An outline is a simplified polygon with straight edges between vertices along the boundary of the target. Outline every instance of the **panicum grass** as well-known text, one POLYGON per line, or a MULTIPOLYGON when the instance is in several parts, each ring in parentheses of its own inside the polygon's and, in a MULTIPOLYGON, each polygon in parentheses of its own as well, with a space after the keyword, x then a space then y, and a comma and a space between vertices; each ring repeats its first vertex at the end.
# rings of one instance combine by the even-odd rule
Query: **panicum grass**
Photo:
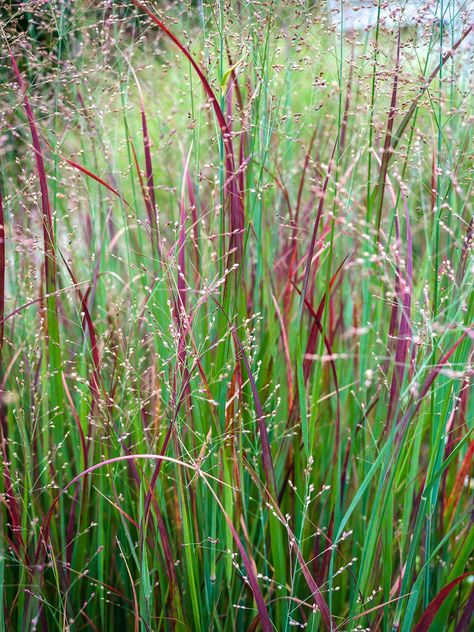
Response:
POLYGON ((35 630, 231 631, 348 630, 414 631, 471 629, 474 608, 473 513, 474 400, 472 391, 474 326, 473 257, 473 5, 468 0, 339 1, 156 0, 78 1, 5 0, 0 9, 2 95, 0 111, 0 632, 35 630))

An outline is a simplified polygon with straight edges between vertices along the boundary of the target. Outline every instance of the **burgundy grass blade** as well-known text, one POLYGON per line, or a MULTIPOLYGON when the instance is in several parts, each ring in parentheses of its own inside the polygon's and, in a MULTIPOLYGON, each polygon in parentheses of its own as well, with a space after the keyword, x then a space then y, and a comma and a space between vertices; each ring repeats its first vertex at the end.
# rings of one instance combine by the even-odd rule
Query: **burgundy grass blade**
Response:
POLYGON ((155 226, 156 231, 156 206, 155 189, 152 164, 151 151, 151 145, 149 135, 146 115, 143 100, 142 98, 141 103, 141 110, 142 128, 144 147, 146 173, 147 185, 153 211, 153 219, 155 226))
POLYGON ((140 103, 144 151, 147 188, 147 206, 152 237, 152 246, 156 267, 156 261, 160 252, 159 235, 157 215, 157 209, 153 171, 150 140, 143 96, 137 79, 136 79, 140 97, 140 103))
POLYGON ((273 496, 267 487, 264 486, 244 455, 244 461, 247 466, 247 471, 257 486, 267 498, 280 520, 287 530, 289 543, 295 553, 301 568, 301 571, 312 594, 314 600, 320 611, 323 622, 327 630, 335 630, 337 627, 333 620, 328 606, 322 594, 318 585, 312 576, 302 554, 296 538, 289 525, 287 520, 280 510, 278 502, 273 496))
POLYGON ((89 474, 107 465, 122 462, 140 460, 154 460, 165 461, 197 472, 212 494, 223 514, 241 556, 248 575, 248 582, 253 593, 259 613, 261 625, 264 632, 275 632, 270 620, 264 599, 259 586, 257 577, 252 564, 232 522, 229 517, 214 490, 208 482, 205 474, 195 466, 166 456, 153 454, 137 454, 135 455, 125 455, 107 459, 99 463, 92 465, 77 475, 60 491, 51 504, 41 528, 41 538, 45 546, 47 546, 48 535, 55 508, 61 496, 72 486, 89 474))
POLYGON ((469 446, 456 476, 455 481, 448 500, 445 512, 447 512, 450 517, 450 522, 452 522, 455 512, 460 500, 463 489, 465 486, 465 481, 469 473, 474 455, 474 441, 472 441, 469 446))
POLYGON ((178 278, 177 282, 178 290, 180 312, 182 310, 186 311, 186 262, 185 255, 186 233, 186 200, 185 196, 186 190, 186 183, 188 179, 189 169, 189 164, 191 153, 191 148, 185 161, 181 192, 180 205, 180 224, 178 240, 178 278))
POLYGON ((197 74, 213 108, 221 132, 225 152, 227 176, 226 185, 230 206, 230 231, 231 235, 230 246, 232 252, 234 245, 240 260, 242 253, 243 244, 244 212, 242 194, 237 185, 237 181, 235 177, 235 161, 232 140, 232 134, 220 105, 204 73, 188 49, 182 43, 155 14, 138 0, 131 0, 134 5, 146 14, 179 49, 189 62, 197 74))
POLYGON ((99 176, 78 163, 64 156, 60 156, 66 163, 83 173, 97 182, 103 186, 115 195, 129 208, 130 206, 126 199, 113 187, 107 183, 104 179, 99 176))
POLYGON ((253 397, 257 416, 257 421, 260 433, 260 439, 262 447, 262 460, 267 484, 273 495, 276 499, 276 482, 270 445, 268 434, 265 422, 265 417, 250 364, 242 344, 234 327, 232 329, 232 334, 237 353, 242 359, 248 376, 253 397))
POLYGON ((383 202, 384 200, 384 195, 387 178, 387 173, 391 148, 393 126, 396 113, 397 93, 400 68, 401 31, 399 27, 398 34, 396 60, 390 107, 385 137, 380 173, 376 191, 377 195, 376 199, 377 203, 376 229, 378 238, 380 230, 383 202))
POLYGON ((288 393, 289 402, 288 403, 288 409, 291 410, 294 398, 292 373, 291 366, 291 361, 287 331, 285 325, 285 323, 276 299, 272 293, 272 298, 282 334, 282 341, 285 358, 288 393))
POLYGON ((95 331, 95 329, 87 303, 86 297, 83 294, 72 270, 63 256, 61 255, 63 261, 74 285, 79 298, 81 302, 81 307, 84 314, 84 320, 86 321, 90 339, 92 359, 93 359, 93 368, 91 384, 91 389, 93 397, 98 407, 99 404, 101 383, 100 370, 100 365, 101 361, 100 357, 97 337, 95 331))
POLYGON ((15 58, 10 48, 9 50, 10 56, 14 73, 16 77, 23 99, 23 104, 28 120, 34 151, 40 185, 43 221, 43 231, 45 251, 45 267, 46 285, 48 294, 54 293, 56 289, 56 261, 54 243, 53 222, 48 190, 46 172, 44 163, 42 150, 36 123, 23 80, 15 58))
POLYGON ((468 632, 470 628, 472 630, 471 626, 474 610, 474 587, 471 591, 469 598, 462 614, 455 628, 455 632, 468 632))
POLYGON ((433 599, 429 604, 422 616, 413 629, 413 632, 428 632, 429 629, 439 609, 452 590, 464 579, 472 574, 472 572, 467 572, 458 577, 445 586, 433 599))
POLYGON ((5 296, 5 269, 6 265, 5 252, 5 226, 2 191, 0 186, 0 379, 3 374, 3 355, 4 333, 4 318, 5 296))
POLYGON ((69 389, 66 380, 64 373, 62 373, 62 378, 64 390, 74 418, 79 433, 84 462, 84 468, 88 468, 88 448, 86 440, 83 429, 69 389))
POLYGON ((192 177, 191 177, 189 166, 186 172, 186 182, 193 226, 192 224, 193 234, 193 241, 195 256, 195 261, 196 271, 199 272, 200 268, 199 236, 198 221, 199 223, 197 203, 192 177))
MULTIPOLYGON (((316 344, 318 335, 323 333, 321 320, 325 305, 327 296, 325 294, 320 302, 317 312, 315 312, 310 302, 305 298, 305 305, 310 312, 313 319, 313 323, 310 330, 306 347, 305 356, 314 354, 316 344)), ((294 426, 300 413, 299 404, 299 397, 295 396, 293 400, 293 404, 290 410, 289 419, 289 425, 294 426)), ((345 262, 350 255, 347 254, 331 278, 328 289, 331 291, 345 262)), ((312 362, 307 358, 303 358, 303 371, 305 384, 308 381, 312 362)), ((324 335, 324 343, 329 356, 333 356, 330 342, 326 335, 324 335)), ((332 358, 330 361, 336 388, 337 388, 337 378, 334 360, 332 358)), ((302 296, 302 292, 291 279, 291 284, 300 296, 302 296)), ((337 409, 339 416, 339 397, 337 397, 338 402, 337 409)))
POLYGON ((414 404, 405 414, 399 424, 396 441, 400 447, 400 445, 405 431, 410 419, 414 417, 421 405, 423 400, 437 376, 449 360, 456 350, 466 338, 468 334, 465 331, 440 360, 428 375, 420 391, 418 398, 414 404))
MULTIPOLYGON (((291 290, 291 280, 294 276, 298 252, 298 240, 297 236, 299 215, 301 206, 302 196, 306 174, 311 157, 311 153, 318 129, 315 129, 311 137, 309 147, 306 153, 301 175, 300 179, 294 216, 286 187, 281 185, 276 178, 275 181, 284 194, 289 209, 289 213, 292 229, 284 259, 287 260, 287 278, 286 287, 284 293, 284 321, 288 324, 288 317, 291 304, 292 293, 291 290)), ((315 192, 312 191, 310 205, 312 207, 316 196, 315 192)), ((319 223, 319 215, 316 222, 319 223)))
POLYGON ((407 255, 406 277, 403 282, 400 280, 398 287, 400 295, 398 300, 402 306, 395 357, 390 394, 389 405, 387 416, 387 424, 390 424, 391 414, 395 408, 399 393, 402 387, 406 368, 407 356, 411 339, 412 330, 411 327, 411 303, 413 287, 413 268, 412 237, 408 206, 404 193, 403 198, 405 209, 407 255))
POLYGON ((140 169, 134 144, 132 139, 129 140, 135 166, 139 181, 141 191, 147 213, 151 231, 151 240, 154 264, 159 260, 162 261, 162 252, 155 212, 150 196, 147 191, 140 169))
POLYGON ((314 312, 312 306, 306 298, 305 301, 305 305, 311 313, 318 331, 323 337, 325 346, 328 353, 330 366, 332 371, 336 395, 336 418, 335 437, 333 453, 333 463, 336 464, 337 457, 340 440, 340 398, 338 381, 336 368, 333 356, 331 345, 327 337, 324 333, 322 324, 320 318, 319 309, 318 313, 314 312))
POLYGON ((312 261, 315 248, 317 234, 328 186, 337 144, 337 141, 333 147, 326 176, 323 185, 317 213, 313 228, 311 240, 307 255, 307 262, 304 277, 300 301, 300 314, 302 310, 306 297, 309 283, 309 279, 312 261))
POLYGON ((258 582, 254 567, 246 551, 230 518, 224 508, 213 488, 208 483, 208 488, 211 492, 222 512, 236 544, 240 554, 248 575, 247 579, 253 593, 256 602, 260 620, 261 627, 264 632, 273 632, 274 628, 269 618, 268 611, 262 594, 258 582))
MULTIPOLYGON (((305 355, 310 355, 314 354, 318 333, 322 333, 322 325, 321 321, 326 303, 327 295, 325 294, 321 300, 316 313, 308 299, 305 299, 305 304, 312 316, 314 320, 308 339, 305 355)), ((331 278, 329 284, 328 290, 331 292, 345 263, 350 255, 346 255, 331 278)), ((312 361, 304 360, 304 372, 305 382, 307 382, 309 375, 309 369, 312 361)), ((292 285, 301 297, 301 292, 292 281, 292 285)))

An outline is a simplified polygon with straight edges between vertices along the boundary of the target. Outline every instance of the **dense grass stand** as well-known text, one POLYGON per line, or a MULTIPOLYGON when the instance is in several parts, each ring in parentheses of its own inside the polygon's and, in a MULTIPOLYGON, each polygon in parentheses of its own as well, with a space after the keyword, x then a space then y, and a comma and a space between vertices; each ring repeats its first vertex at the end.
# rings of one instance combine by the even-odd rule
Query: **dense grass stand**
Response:
POLYGON ((0 632, 33 630, 287 632, 292 629, 385 632, 470 631, 474 609, 473 512, 474 403, 472 390, 474 325, 473 259, 473 111, 474 7, 462 0, 380 2, 283 0, 117 1, 6 0, 0 9, 0 105, 0 632))

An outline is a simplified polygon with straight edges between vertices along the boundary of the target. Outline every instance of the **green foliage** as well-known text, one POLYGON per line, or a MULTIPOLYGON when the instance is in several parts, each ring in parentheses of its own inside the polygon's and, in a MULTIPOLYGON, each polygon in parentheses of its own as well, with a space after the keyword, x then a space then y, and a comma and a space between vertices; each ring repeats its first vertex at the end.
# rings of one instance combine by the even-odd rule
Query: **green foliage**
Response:
POLYGON ((419 26, 403 30, 405 15, 375 6, 375 23, 365 31, 346 30, 337 3, 308 2, 105 2, 8 2, 0 9, 2 50, 0 225, 0 360, 0 632, 19 630, 279 630, 468 630, 472 613, 474 403, 471 386, 474 328, 472 53, 473 34, 454 0, 434 3, 445 18, 437 24, 420 10, 419 26))

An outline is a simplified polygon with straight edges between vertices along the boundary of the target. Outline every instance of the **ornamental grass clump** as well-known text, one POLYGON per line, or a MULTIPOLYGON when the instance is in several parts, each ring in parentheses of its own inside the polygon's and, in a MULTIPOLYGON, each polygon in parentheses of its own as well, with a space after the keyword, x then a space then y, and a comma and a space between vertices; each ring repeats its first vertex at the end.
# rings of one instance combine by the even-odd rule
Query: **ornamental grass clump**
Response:
POLYGON ((474 531, 472 520, 474 402, 472 396, 474 322, 473 277, 473 9, 460 0, 384 3, 210 0, 178 2, 131 0, 70 3, 8 0, 0 15, 2 97, 0 111, 0 632, 17 630, 256 631, 291 630, 467 631, 472 628, 474 531))

